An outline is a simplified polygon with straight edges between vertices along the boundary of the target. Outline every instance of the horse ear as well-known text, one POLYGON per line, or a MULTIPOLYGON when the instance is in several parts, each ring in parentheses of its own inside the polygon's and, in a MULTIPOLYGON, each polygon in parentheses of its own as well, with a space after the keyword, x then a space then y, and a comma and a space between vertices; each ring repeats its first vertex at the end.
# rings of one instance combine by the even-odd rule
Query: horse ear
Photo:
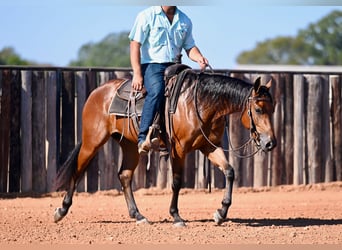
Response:
POLYGON ((265 86, 269 89, 271 88, 272 84, 272 77, 266 84, 265 86))
POLYGON ((261 85, 261 77, 258 77, 255 81, 254 85, 254 89, 256 93, 257 93, 261 85))

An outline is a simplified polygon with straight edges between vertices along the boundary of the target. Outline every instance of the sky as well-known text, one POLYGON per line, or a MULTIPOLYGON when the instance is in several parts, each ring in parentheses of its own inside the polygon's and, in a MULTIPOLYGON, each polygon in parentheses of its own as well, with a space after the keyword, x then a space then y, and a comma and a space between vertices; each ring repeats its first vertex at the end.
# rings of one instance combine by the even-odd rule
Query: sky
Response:
MULTIPOLYGON (((236 58, 243 51, 255 49, 257 43, 280 36, 296 36, 299 30, 307 28, 310 23, 315 23, 335 10, 342 10, 342 0, 299 0, 241 0, 237 1, 225 0, 175 0, 171 1, 153 0, 142 1, 134 0, 44 0, 0 0, 0 51, 5 47, 13 47, 15 51, 21 58, 40 63, 46 63, 61 67, 67 66, 71 61, 77 59, 78 51, 82 45, 90 42, 97 43, 109 34, 130 30, 139 11, 144 9, 151 5, 176 5, 191 18, 193 25, 193 34, 196 44, 214 69, 232 69, 237 65, 236 58)), ((197 69, 198 65, 188 60, 183 51, 183 62, 197 69)))

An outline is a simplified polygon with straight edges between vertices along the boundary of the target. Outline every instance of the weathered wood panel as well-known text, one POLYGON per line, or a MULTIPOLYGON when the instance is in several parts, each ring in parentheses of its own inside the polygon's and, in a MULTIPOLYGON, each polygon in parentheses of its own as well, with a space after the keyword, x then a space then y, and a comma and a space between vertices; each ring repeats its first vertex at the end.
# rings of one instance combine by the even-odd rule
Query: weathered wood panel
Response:
POLYGON ((322 172, 323 160, 322 156, 323 148, 323 128, 322 121, 323 109, 322 105, 323 95, 323 89, 322 80, 320 76, 314 75, 310 75, 306 77, 308 81, 308 91, 307 114, 307 142, 308 164, 308 183, 317 183, 322 181, 322 172))
POLYGON ((274 89, 273 96, 274 100, 276 100, 274 103, 274 110, 273 119, 274 133, 277 140, 277 147, 274 148, 271 154, 271 163, 272 163, 270 168, 271 174, 270 173, 271 180, 269 180, 269 185, 275 186, 279 185, 283 183, 284 163, 284 158, 282 152, 283 152, 284 138, 284 127, 281 125, 284 124, 284 105, 285 99, 284 95, 285 91, 285 83, 283 78, 278 74, 272 76, 273 80, 274 89))
POLYGON ((50 192, 54 191, 54 181, 56 177, 57 168, 58 164, 59 148, 58 149, 59 141, 59 130, 56 129, 59 127, 59 119, 56 118, 59 117, 59 106, 57 102, 59 102, 58 94, 57 89, 57 75, 56 71, 48 71, 45 73, 46 83, 46 123, 47 127, 46 132, 46 142, 47 164, 47 191, 50 192))
POLYGON ((0 143, 0 192, 7 192, 7 188, 8 182, 7 183, 8 175, 9 156, 10 142, 10 118, 11 106, 10 108, 11 102, 11 70, 3 70, 2 73, 1 95, 1 103, 0 126, 0 136, 2 139, 0 143))
POLYGON ((332 133, 333 163, 332 165, 333 169, 329 170, 329 178, 326 178, 326 181, 331 181, 335 180, 342 181, 342 122, 342 77, 338 75, 334 75, 330 77, 332 97, 332 106, 331 110, 332 118, 332 133))
POLYGON ((60 164, 64 163, 67 158, 69 154, 73 149, 75 145, 75 86, 75 79, 74 72, 70 71, 62 72, 61 91, 61 102, 62 106, 61 113, 61 146, 60 153, 61 151, 60 160, 60 164))
POLYGON ((11 98, 10 107, 11 111, 10 128, 10 149, 9 172, 9 184, 8 186, 9 192, 20 192, 20 156, 21 152, 20 143, 20 99, 21 89, 20 70, 13 70, 11 76, 11 98))
POLYGON ((22 77, 21 96, 21 116, 20 120, 21 126, 21 133, 22 131, 21 138, 21 191, 25 193, 32 191, 32 156, 33 152, 32 147, 32 115, 31 117, 32 111, 32 87, 31 89, 32 81, 32 71, 26 70, 21 72, 22 77))
POLYGON ((282 184, 293 184, 293 180, 294 154, 294 113, 293 78, 293 74, 284 74, 285 83, 284 96, 285 105, 284 112, 284 126, 285 126, 284 130, 285 135, 284 141, 284 145, 282 145, 282 153, 284 157, 285 165, 285 180, 282 184))
MULTIPOLYGON (((303 184, 304 160, 304 101, 304 76, 299 74, 294 74, 294 85, 293 89, 294 103, 294 144, 293 143, 294 151, 294 157, 293 184, 298 185, 303 184)), ((287 145, 290 146, 292 145, 287 145)))
POLYGON ((45 97, 45 79, 43 71, 34 71, 32 77, 32 86, 31 84, 32 92, 32 153, 32 191, 40 193, 43 193, 47 191, 46 167, 45 154, 46 150, 45 145, 45 135, 46 121, 45 116, 46 112, 45 97))

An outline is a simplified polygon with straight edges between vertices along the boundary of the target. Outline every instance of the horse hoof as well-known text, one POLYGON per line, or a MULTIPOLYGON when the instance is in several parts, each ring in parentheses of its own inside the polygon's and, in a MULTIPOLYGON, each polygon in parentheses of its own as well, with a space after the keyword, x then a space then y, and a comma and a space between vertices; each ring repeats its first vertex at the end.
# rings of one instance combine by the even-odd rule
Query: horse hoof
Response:
POLYGON ((151 224, 146 218, 142 218, 144 219, 136 220, 136 225, 147 224, 151 224))
POLYGON ((222 217, 218 211, 216 211, 213 216, 214 218, 214 222, 215 220, 216 225, 220 225, 224 222, 224 218, 222 217))
POLYGON ((61 208, 56 208, 54 215, 54 222, 56 223, 63 219, 65 215, 62 215, 61 212, 61 208))
POLYGON ((180 222, 175 222, 174 221, 173 226, 177 228, 181 228, 186 227, 186 225, 184 221, 178 221, 180 222))

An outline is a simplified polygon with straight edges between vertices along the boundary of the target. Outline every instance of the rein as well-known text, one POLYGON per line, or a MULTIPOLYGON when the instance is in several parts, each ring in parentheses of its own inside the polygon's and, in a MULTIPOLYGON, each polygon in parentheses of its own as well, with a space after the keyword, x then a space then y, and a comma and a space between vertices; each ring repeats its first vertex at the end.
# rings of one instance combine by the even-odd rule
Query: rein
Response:
MULTIPOLYGON (((228 138, 230 149, 223 149, 224 152, 232 152, 236 157, 241 158, 249 158, 253 156, 258 152, 259 152, 261 148, 259 143, 257 141, 252 135, 256 135, 256 138, 259 138, 259 134, 256 129, 255 126, 252 116, 250 101, 252 100, 256 100, 257 99, 250 96, 247 98, 247 102, 246 105, 248 105, 248 116, 250 119, 250 136, 249 140, 241 145, 241 146, 234 148, 229 137, 228 128, 227 123, 228 125, 227 116, 225 119, 226 126, 225 127, 228 138), (257 149, 257 150, 247 155, 242 155, 236 152, 245 147, 253 141, 256 143, 257 149)), ((197 77, 195 85, 195 105, 196 113, 197 117, 201 124, 200 129, 203 136, 207 141, 210 145, 217 149, 220 147, 216 145, 208 138, 203 130, 202 125, 203 125, 203 121, 200 116, 198 108, 197 92, 198 86, 198 77, 197 77)), ((250 94, 251 96, 252 90, 252 89, 251 89, 250 94)))

